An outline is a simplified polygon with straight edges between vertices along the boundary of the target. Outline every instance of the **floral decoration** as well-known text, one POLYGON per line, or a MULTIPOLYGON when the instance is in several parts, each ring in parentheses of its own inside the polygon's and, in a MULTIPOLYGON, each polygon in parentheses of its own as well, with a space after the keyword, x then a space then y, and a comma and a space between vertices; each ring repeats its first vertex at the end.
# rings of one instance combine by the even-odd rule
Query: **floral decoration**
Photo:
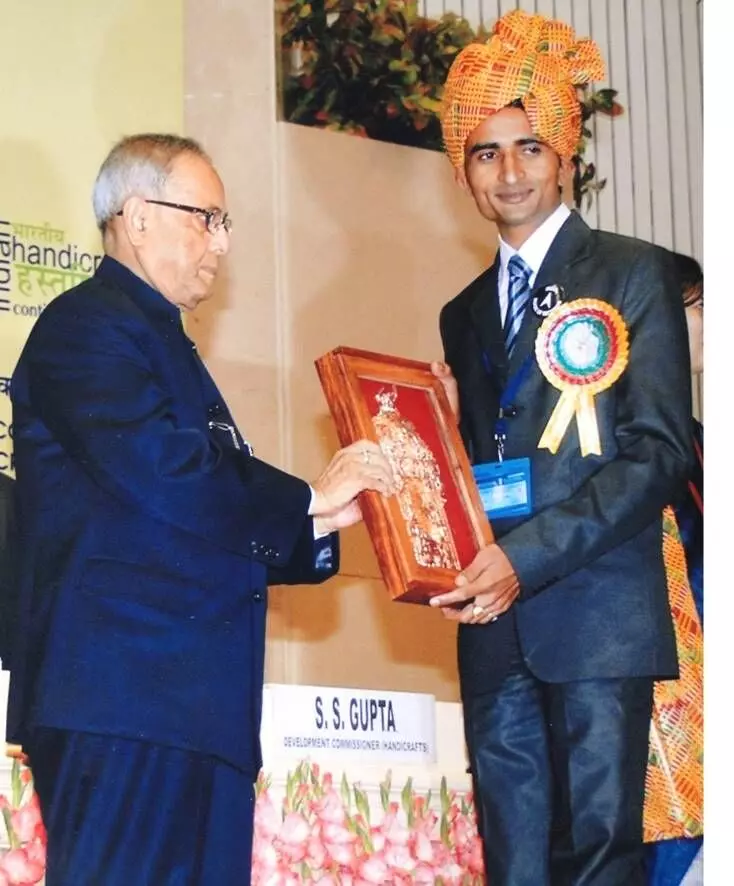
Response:
MULTIPOLYGON (((447 72, 457 53, 470 43, 488 39, 490 33, 482 26, 476 30, 462 17, 450 12, 435 20, 418 14, 416 0, 275 0, 282 57, 281 72, 282 115, 287 121, 355 134, 389 142, 441 151, 443 147, 438 113, 447 72)), ((623 112, 613 89, 592 90, 588 88, 578 90, 584 129, 574 161, 573 192, 575 207, 588 206, 607 181, 598 177, 594 164, 583 161, 586 147, 593 134, 589 120, 598 113, 613 117, 623 112)))
POLYGON ((595 164, 584 161, 584 156, 588 142, 594 137, 590 127, 592 118, 598 113, 613 118, 622 114, 624 109, 616 100, 617 90, 607 88, 592 90, 587 86, 579 90, 579 99, 582 116, 582 134, 577 151, 571 159, 574 168, 573 183, 574 204, 578 210, 585 204, 586 210, 592 205, 593 195, 604 189, 607 179, 598 179, 595 164))
POLYGON ((257 886, 297 886, 304 883, 316 886, 373 886, 421 884, 440 886, 478 886, 485 883, 480 839, 477 832, 472 795, 449 791, 444 777, 434 810, 431 795, 417 793, 410 778, 402 788, 399 801, 392 799, 391 773, 379 787, 382 811, 379 820, 373 820, 367 793, 343 776, 339 785, 315 763, 303 761, 288 775, 282 804, 272 798, 271 779, 261 774, 256 785, 256 796, 252 885, 257 886))
POLYGON ((0 850, 0 886, 34 886, 42 881, 45 873, 46 855, 46 833, 42 822, 38 795, 34 792, 31 771, 18 760, 14 758, 11 771, 11 796, 0 795, 0 806, 9 848, 0 850))
MULTIPOLYGON (((272 778, 261 773, 256 786, 252 886, 297 886, 304 883, 314 886, 430 886, 481 886, 485 883, 480 839, 477 832, 472 795, 449 790, 444 777, 434 804, 431 791, 424 795, 415 790, 409 778, 395 801, 389 772, 380 786, 381 815, 374 821, 366 792, 357 784, 350 784, 344 774, 338 787, 330 773, 321 771, 319 765, 304 760, 288 775, 282 802, 275 803, 271 790, 272 778)), ((10 798, 0 794, 0 806, 9 848, 0 850, 0 886, 36 886, 44 880, 46 857, 46 835, 30 770, 18 760, 12 762, 10 798)))

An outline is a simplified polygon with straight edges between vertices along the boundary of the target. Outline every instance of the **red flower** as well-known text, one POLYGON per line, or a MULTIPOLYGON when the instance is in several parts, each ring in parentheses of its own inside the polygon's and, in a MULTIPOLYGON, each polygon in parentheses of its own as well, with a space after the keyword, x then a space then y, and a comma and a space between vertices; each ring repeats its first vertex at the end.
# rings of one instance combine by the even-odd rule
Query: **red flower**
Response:
POLYGON ((0 870, 12 886, 35 886, 44 874, 44 865, 29 858, 25 848, 11 849, 0 859, 0 870))
POLYGON ((42 821, 40 807, 37 795, 33 794, 29 802, 12 811, 10 819, 12 828, 21 844, 27 843, 37 838, 44 841, 46 837, 45 829, 42 821))

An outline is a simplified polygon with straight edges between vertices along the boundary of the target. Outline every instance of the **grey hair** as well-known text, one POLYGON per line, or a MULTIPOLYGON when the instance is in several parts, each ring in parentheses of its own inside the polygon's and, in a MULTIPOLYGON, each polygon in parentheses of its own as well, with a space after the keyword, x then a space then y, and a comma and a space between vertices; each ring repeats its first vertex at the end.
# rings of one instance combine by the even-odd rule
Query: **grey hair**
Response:
POLYGON ((113 147, 102 164, 95 181, 92 194, 93 209, 98 227, 104 233, 107 224, 123 207, 126 201, 132 196, 159 199, 164 195, 164 190, 174 159, 185 153, 196 155, 211 163, 211 159, 198 142, 190 138, 171 134, 144 133, 125 137, 113 147))

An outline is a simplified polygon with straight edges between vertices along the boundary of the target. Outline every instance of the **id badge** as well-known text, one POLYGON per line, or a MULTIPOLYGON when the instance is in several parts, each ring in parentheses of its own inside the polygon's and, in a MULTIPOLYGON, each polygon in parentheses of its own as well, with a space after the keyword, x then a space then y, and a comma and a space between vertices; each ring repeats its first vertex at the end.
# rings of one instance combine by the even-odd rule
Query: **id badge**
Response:
POLYGON ((530 461, 527 457, 474 465, 473 471, 485 512, 490 519, 522 516, 532 514, 532 497, 530 461))

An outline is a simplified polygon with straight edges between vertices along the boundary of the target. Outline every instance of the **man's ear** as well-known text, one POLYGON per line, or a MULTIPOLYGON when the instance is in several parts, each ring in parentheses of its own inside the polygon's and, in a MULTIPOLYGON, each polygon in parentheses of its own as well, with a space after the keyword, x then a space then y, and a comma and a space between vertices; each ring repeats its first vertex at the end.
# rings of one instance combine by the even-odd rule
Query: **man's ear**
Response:
POLYGON ((571 158, 565 157, 561 157, 559 162, 558 179, 558 187, 563 194, 571 183, 574 169, 571 158))
POLYGON ((148 222, 149 210, 147 202, 143 199, 134 195, 126 201, 122 211, 123 224, 128 238, 132 245, 137 246, 141 244, 145 238, 148 222))
POLYGON ((454 169, 454 178, 455 182, 465 193, 470 194, 470 190, 464 166, 461 166, 454 169))

